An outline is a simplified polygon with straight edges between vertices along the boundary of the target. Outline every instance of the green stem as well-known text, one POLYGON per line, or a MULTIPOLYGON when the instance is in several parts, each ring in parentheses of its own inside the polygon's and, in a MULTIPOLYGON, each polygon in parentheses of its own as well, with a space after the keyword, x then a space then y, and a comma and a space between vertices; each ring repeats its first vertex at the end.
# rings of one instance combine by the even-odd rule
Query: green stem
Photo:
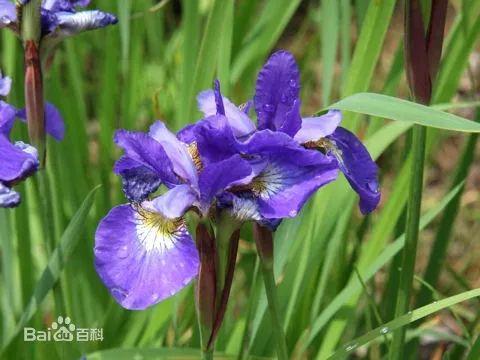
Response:
MULTIPOLYGON (((43 228, 43 232, 48 259, 51 256, 55 247, 54 231, 53 214, 51 190, 46 171, 45 169, 41 169, 37 175, 39 185, 40 199, 43 217, 42 216, 43 228)), ((54 286, 53 291, 54 298, 57 314, 65 314, 65 308, 59 279, 59 282, 54 286)))
POLYGON ((38 45, 40 41, 41 31, 41 14, 40 16, 41 8, 41 0, 30 0, 27 4, 23 6, 22 13, 22 22, 21 26, 22 32, 22 39, 25 41, 34 41, 38 45))
POLYGON ((212 360, 213 358, 213 349, 206 349, 202 350, 202 360, 212 360))
POLYGON ((256 243, 262 271, 269 310, 271 318, 273 335, 276 342, 278 359, 283 360, 288 360, 288 353, 285 334, 283 327, 283 323, 280 316, 279 311, 277 292, 274 273, 273 248, 273 236, 271 231, 258 224, 255 224, 254 229, 254 235, 256 243))
MULTIPOLYGON (((409 198, 407 210, 407 216, 405 244, 402 257, 402 268, 395 312, 395 318, 408 312, 410 296, 414 277, 414 271, 417 248, 419 229, 419 220, 420 216, 422 195, 425 152, 426 128, 415 124, 413 131, 412 149, 413 153, 412 169, 411 167, 412 177, 409 190, 409 198)), ((389 358, 393 360, 403 359, 402 354, 404 346, 406 328, 402 327, 394 333, 389 358)))

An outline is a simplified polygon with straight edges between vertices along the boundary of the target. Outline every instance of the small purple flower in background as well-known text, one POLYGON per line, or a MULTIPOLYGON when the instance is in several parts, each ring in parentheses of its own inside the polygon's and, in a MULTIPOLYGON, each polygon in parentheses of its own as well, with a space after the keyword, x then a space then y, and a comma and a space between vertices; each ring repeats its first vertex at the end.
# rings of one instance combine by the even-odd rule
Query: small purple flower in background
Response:
MULTIPOLYGON (((43 0, 41 12, 42 36, 47 39, 61 39, 85 31, 100 28, 117 23, 117 18, 113 15, 102 11, 94 10, 76 11, 80 7, 85 7, 89 5, 90 0, 43 0)), ((10 26, 17 21, 17 17, 14 4, 8 0, 0 0, 0 25, 5 26, 10 26)), ((20 3, 23 5, 27 4, 30 0, 24 0, 20 3)))
MULTIPOLYGON (((10 134, 17 116, 21 121, 24 114, 24 110, 18 110, 13 106, 1 100, 0 101, 0 207, 7 208, 11 208, 19 205, 21 199, 19 194, 12 189, 13 186, 35 173, 38 170, 39 162, 37 150, 33 147, 23 142, 19 141, 12 143, 10 140, 10 134)), ((46 117, 47 131, 50 134, 57 140, 62 140, 64 133, 64 125, 59 113, 52 105, 48 104, 45 116, 46 117)), ((8 77, 3 77, 0 71, 0 96, 4 96, 8 95, 11 85, 11 79, 8 77)))
POLYGON ((99 275, 115 299, 126 309, 144 309, 176 293, 188 284, 198 274, 199 258, 195 244, 185 225, 184 216, 188 210, 193 209, 204 216, 208 216, 213 199, 226 188, 244 183, 250 180, 251 169, 248 163, 239 156, 233 157, 215 164, 203 164, 194 145, 189 146, 181 141, 165 127, 164 123, 158 121, 151 128, 148 134, 139 132, 117 131, 115 141, 125 152, 115 165, 115 172, 122 177, 124 191, 131 204, 116 206, 101 222, 95 235, 95 265, 99 275), (168 188, 165 193, 148 200, 147 198, 157 190, 161 184, 168 188))
MULTIPOLYGON (((255 131, 261 132, 266 130, 286 134, 305 149, 319 150, 327 157, 335 161, 338 167, 344 174, 350 184, 360 197, 360 209, 363 214, 373 211, 377 206, 380 200, 380 195, 378 180, 378 169, 367 150, 354 134, 339 126, 342 116, 339 110, 331 110, 323 116, 302 118, 300 114, 300 101, 299 97, 300 83, 300 75, 295 59, 288 51, 278 51, 271 56, 258 75, 254 104, 258 121, 258 131, 253 124, 245 111, 238 108, 227 99, 221 96, 218 88, 201 93, 198 98, 200 109, 207 117, 218 111, 217 106, 219 99, 223 100, 229 124, 238 142, 242 142, 255 131)), ((195 127, 186 130, 191 134, 196 132, 195 127)))

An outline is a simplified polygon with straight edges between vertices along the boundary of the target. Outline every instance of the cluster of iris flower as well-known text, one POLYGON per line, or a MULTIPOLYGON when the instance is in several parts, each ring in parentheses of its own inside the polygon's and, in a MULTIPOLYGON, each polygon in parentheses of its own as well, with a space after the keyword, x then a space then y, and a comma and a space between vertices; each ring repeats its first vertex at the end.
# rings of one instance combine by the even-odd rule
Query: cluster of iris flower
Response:
POLYGON ((221 95, 220 84, 216 81, 213 89, 198 94, 198 106, 204 118, 174 134, 160 121, 155 122, 147 133, 122 130, 116 132, 115 143, 124 150, 124 155, 116 162, 114 170, 122 179, 123 190, 130 203, 114 207, 98 226, 95 238, 95 264, 97 272, 117 302, 127 309, 144 309, 178 292, 197 276, 199 269, 199 253, 185 222, 186 213, 191 212, 204 219, 211 219, 221 211, 239 224, 251 221, 274 231, 283 219, 295 217, 309 198, 321 187, 335 180, 340 170, 360 197, 359 207, 363 214, 373 211, 380 201, 377 167, 366 149, 355 135, 339 126, 342 116, 341 111, 331 110, 322 116, 302 117, 300 111, 300 73, 294 58, 288 51, 278 51, 271 56, 259 73, 254 98, 242 106, 237 106, 221 95), (251 120, 252 106, 256 114, 256 124, 251 120))
MULTIPOLYGON (((27 118, 25 109, 19 109, 1 100, 1 97, 6 97, 10 91, 12 80, 0 73, 0 208, 10 208, 18 206, 21 200, 19 195, 12 187, 21 181, 34 174, 39 168, 40 164, 38 150, 32 146, 21 141, 12 143, 10 139, 11 132, 16 119, 26 122, 27 118)), ((47 59, 52 56, 52 52, 55 47, 62 39, 80 32, 103 27, 117 22, 116 16, 96 10, 76 12, 77 7, 83 7, 89 4, 90 0, 43 0, 41 10, 41 28, 40 50, 41 60, 45 66, 47 59)), ((9 28, 20 36, 21 32, 20 14, 23 6, 27 4, 30 0, 23 0, 15 2, 8 0, 0 0, 0 28, 9 28)), ((64 122, 58 110, 53 105, 46 103, 45 108, 45 131, 58 141, 63 139, 65 131, 64 122)))
MULTIPOLYGON (((12 187, 33 174, 38 170, 40 164, 37 150, 32 146, 21 141, 12 142, 10 139, 12 129, 16 119, 26 122, 26 115, 24 109, 18 109, 0 99, 0 208, 10 208, 18 206, 21 201, 20 195, 12 187)), ((45 108, 46 132, 59 141, 63 139, 65 130, 63 120, 58 110, 52 105, 47 103, 45 108)), ((8 77, 3 77, 0 72, 0 96, 7 96, 10 91, 12 80, 8 77)))

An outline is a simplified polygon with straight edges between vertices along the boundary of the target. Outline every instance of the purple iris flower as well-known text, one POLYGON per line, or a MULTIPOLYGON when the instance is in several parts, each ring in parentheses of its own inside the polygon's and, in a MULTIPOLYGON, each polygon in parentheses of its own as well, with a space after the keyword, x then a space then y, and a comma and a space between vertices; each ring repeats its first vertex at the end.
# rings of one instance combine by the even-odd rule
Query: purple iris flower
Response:
MULTIPOLYGON (((278 51, 271 56, 258 75, 254 100, 254 105, 258 121, 258 131, 271 131, 277 133, 283 133, 305 149, 318 150, 337 163, 337 167, 342 171, 353 189, 357 192, 360 198, 360 209, 363 214, 369 213, 377 207, 380 200, 380 195, 378 179, 378 169, 365 147, 356 136, 346 129, 339 126, 342 118, 341 112, 337 110, 330 110, 326 115, 302 118, 300 111, 300 73, 293 55, 286 51, 278 51)), ((219 111, 218 105, 219 101, 223 102, 225 114, 237 140, 241 142, 255 131, 255 126, 247 115, 249 110, 243 111, 221 95, 217 87, 214 91, 210 90, 201 93, 198 98, 200 110, 208 117, 219 111)), ((185 130, 185 136, 194 137, 195 129, 191 128, 185 130)))
MULTIPOLYGON (((11 208, 19 205, 21 199, 19 194, 12 189, 14 185, 30 176, 38 170, 39 162, 37 150, 33 147, 23 142, 19 141, 12 143, 10 140, 10 134, 16 118, 21 117, 25 110, 19 110, 4 101, 0 100, 0 207, 7 208, 11 208)), ((46 111, 46 122, 47 132, 59 141, 63 138, 64 130, 64 125, 59 113, 52 105, 48 104, 46 111)), ((4 96, 8 95, 11 85, 11 79, 7 77, 3 77, 0 72, 0 95, 4 96)))
POLYGON ((16 12, 16 8, 14 4, 10 1, 8 0, 0 0, 0 28, 2 28, 8 26, 15 23, 17 17, 16 12))
POLYGON ((184 215, 191 209, 204 217, 208 216, 215 198, 230 187, 241 186, 251 180, 252 169, 248 162, 237 155, 219 162, 207 164, 203 162, 194 143, 189 145, 179 140, 176 135, 170 132, 162 122, 157 121, 147 133, 118 130, 115 136, 115 142, 124 150, 124 154, 115 165, 114 171, 122 177, 124 193, 131 203, 115 207, 100 223, 95 236, 95 266, 100 277, 116 300, 126 309, 144 309, 176 293, 188 284, 198 274, 199 258, 195 244, 184 222, 184 215), (158 196, 154 194, 161 184, 166 188, 166 192, 158 196))
MULTIPOLYGON (((230 210, 231 214, 239 220, 243 221, 254 220, 274 230, 283 218, 295 217, 312 194, 321 187, 336 179, 338 170, 336 161, 320 152, 305 149, 289 136, 281 132, 266 130, 256 131, 251 135, 236 137, 234 128, 230 125, 232 118, 220 115, 215 115, 202 120, 196 126, 184 129, 179 135, 183 139, 195 142, 199 152, 206 163, 216 163, 239 155, 248 162, 252 168, 252 180, 246 184, 233 187, 222 193, 218 197, 218 205, 230 210)), ((240 118, 240 109, 235 115, 240 118)))
MULTIPOLYGON (((42 27, 42 36, 50 38, 62 38, 76 34, 85 31, 100 28, 117 23, 117 19, 114 15, 104 12, 96 10, 77 11, 77 8, 89 6, 90 0, 43 0, 42 5, 41 19, 42 27)), ((0 27, 8 26, 16 23, 17 17, 15 6, 11 0, 0 0, 0 27)), ((30 0, 23 0, 21 4, 25 5, 30 0)))

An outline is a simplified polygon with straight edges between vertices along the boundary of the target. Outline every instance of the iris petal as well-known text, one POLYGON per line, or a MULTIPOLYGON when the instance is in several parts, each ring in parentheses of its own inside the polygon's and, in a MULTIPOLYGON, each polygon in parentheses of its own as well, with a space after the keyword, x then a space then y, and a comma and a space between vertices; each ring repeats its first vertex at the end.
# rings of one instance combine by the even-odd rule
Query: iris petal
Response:
POLYGON ((250 176, 252 173, 252 169, 246 160, 242 159, 238 154, 219 162, 213 163, 205 167, 205 168, 200 175, 199 183, 201 196, 201 204, 202 211, 205 211, 210 205, 215 196, 232 186, 243 183, 245 180, 250 181, 250 176))
MULTIPOLYGON (((12 82, 11 78, 7 76, 3 77, 1 71, 0 72, 0 96, 6 96, 9 94, 11 87, 12 82)), ((1 7, 1 2, 0 5, 1 7)), ((1 18, 1 14, 0 16, 1 18)))
POLYGON ((342 119, 342 113, 338 110, 330 110, 327 114, 317 117, 308 117, 302 119, 302 125, 300 130, 296 134, 294 138, 297 141, 302 144, 312 141, 317 141, 320 139, 332 134, 339 125, 342 119))
POLYGON ((88 10, 90 11, 70 12, 61 11, 55 13, 58 28, 55 31, 56 34, 62 36, 70 36, 81 32, 105 27, 109 25, 116 24, 118 21, 114 15, 97 10, 88 10))
POLYGON ((0 182, 0 208, 11 208, 15 207, 19 205, 21 200, 20 195, 12 189, 4 185, 0 182))
POLYGON ((8 0, 0 0, 0 28, 2 28, 9 25, 17 20, 16 11, 15 5, 10 1, 8 0))
POLYGON ((16 118, 17 110, 12 106, 0 100, 0 136, 4 136, 8 138, 16 118))
POLYGON ((258 75, 254 100, 255 107, 258 118, 258 128, 282 131, 293 137, 301 126, 301 119, 299 111, 300 101, 299 97, 300 83, 300 75, 299 70, 293 55, 286 51, 278 51, 271 56, 258 75))
POLYGON ((164 123, 160 121, 156 121, 150 128, 149 135, 159 143, 161 144, 171 161, 174 170, 176 174, 193 185, 197 185, 197 171, 193 160, 189 152, 186 144, 177 139, 175 135, 167 129, 164 123))
POLYGON ((339 165, 340 169, 344 174, 353 189, 357 192, 360 197, 360 209, 363 214, 369 213, 377 207, 381 197, 379 189, 378 174, 378 168, 365 147, 356 136, 349 131, 339 126, 333 134, 327 137, 332 140, 338 151, 336 155, 339 160, 339 165))
MULTIPOLYGON (((222 96, 223 104, 225 112, 225 116, 232 130, 235 137, 242 137, 255 131, 255 126, 246 113, 240 109, 227 98, 222 96)), ((197 97, 199 110, 208 118, 217 114, 217 108, 215 100, 215 94, 213 90, 207 90, 200 93, 197 97)))
POLYGON ((37 151, 32 147, 22 142, 17 142, 15 145, 10 143, 8 139, 2 135, 0 135, 0 182, 8 186, 12 185, 28 177, 38 169, 39 163, 37 151))
MULTIPOLYGON (((118 130, 115 135, 115 140, 116 144, 125 150, 125 157, 129 158, 130 169, 135 161, 138 167, 145 167, 156 173, 163 182, 167 184, 177 184, 178 180, 174 174, 172 162, 166 153, 162 145, 157 141, 145 133, 137 132, 131 132, 124 130, 118 130)), ((122 175, 120 171, 124 170, 125 158, 122 161, 122 166, 116 165, 115 170, 121 175, 122 175)))
POLYGON ((128 205, 122 205, 112 209, 108 215, 101 221, 95 236, 95 267, 100 277, 118 303, 127 309, 138 310, 144 309, 157 303, 175 294, 188 284, 198 273, 199 260, 195 245, 184 223, 178 219, 172 220, 164 218, 160 214, 140 209, 136 210, 128 205))
POLYGON ((164 216, 168 218, 178 218, 182 217, 185 213, 187 209, 193 205, 197 199, 197 193, 193 190, 191 186, 183 184, 176 186, 168 191, 164 194, 152 200, 151 205, 153 208, 164 216))
MULTIPOLYGON (((58 141, 63 140, 65 133, 65 126, 64 121, 58 109, 54 105, 50 103, 45 103, 45 129, 48 134, 58 141)), ((16 115, 19 119, 25 122, 27 121, 26 116, 26 109, 19 110, 16 115)))

